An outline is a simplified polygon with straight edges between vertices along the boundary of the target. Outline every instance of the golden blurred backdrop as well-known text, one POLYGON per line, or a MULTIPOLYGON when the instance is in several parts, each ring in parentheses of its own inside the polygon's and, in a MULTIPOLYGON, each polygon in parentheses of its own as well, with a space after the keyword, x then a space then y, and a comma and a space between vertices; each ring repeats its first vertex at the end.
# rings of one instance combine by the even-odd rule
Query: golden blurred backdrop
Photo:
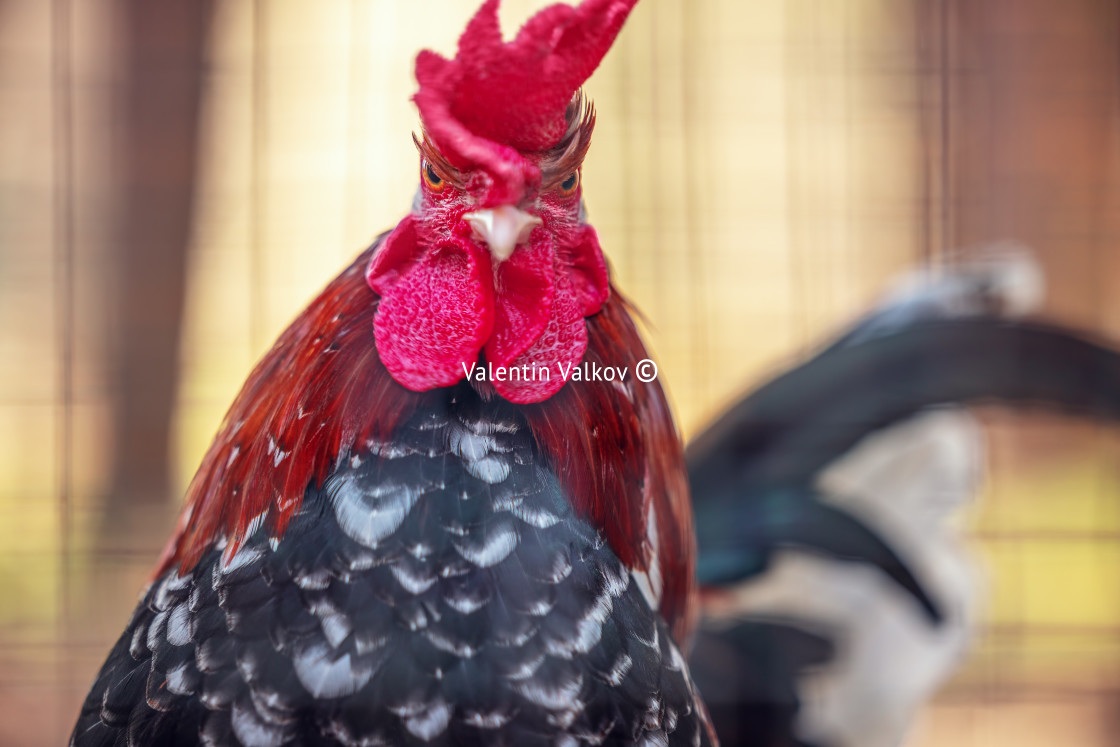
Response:
MULTIPOLYGON (((0 744, 61 744, 94 673, 122 625, 170 529, 175 507, 221 417, 253 363, 323 284, 408 209, 417 181, 412 59, 424 46, 450 54, 476 0, 217 0, 203 26, 198 143, 185 236, 183 303, 171 421, 170 489, 104 521, 118 483, 112 422, 124 389, 148 385, 118 371, 138 325, 122 326, 121 294, 162 288, 122 273, 119 244, 128 213, 120 166, 134 144, 122 120, 132 57, 122 54, 138 0, 0 0, 0 657, 0 744)), ((1076 0, 1062 7, 1036 0, 642 0, 587 89, 600 114, 583 189, 617 284, 647 316, 646 334, 686 438, 735 396, 806 352, 872 302, 890 277, 910 268, 952 260, 948 250, 1012 236, 1034 245, 1052 280, 1048 315, 1120 338, 1120 11, 1112 0, 1076 0)), ((1120 680, 1120 495, 1115 434, 1068 419, 992 413, 991 479, 980 507, 966 519, 992 579, 986 629, 974 656, 917 725, 911 745, 1115 745, 1119 732, 1110 715, 1120 680)), ((545 1, 505 0, 501 15, 508 35, 545 1)), ((166 153, 167 170, 183 169, 178 151, 166 153)))

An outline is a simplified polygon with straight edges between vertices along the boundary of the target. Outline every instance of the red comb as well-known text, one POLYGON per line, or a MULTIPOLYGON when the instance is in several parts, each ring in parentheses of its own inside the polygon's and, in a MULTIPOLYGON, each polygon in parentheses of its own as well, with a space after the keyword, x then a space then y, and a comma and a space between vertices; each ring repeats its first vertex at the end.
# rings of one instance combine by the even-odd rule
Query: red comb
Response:
POLYGON ((600 63, 637 0, 586 0, 580 6, 554 5, 541 10, 526 23, 512 42, 503 43, 498 17, 499 0, 486 0, 460 38, 457 56, 452 61, 426 49, 417 57, 416 76, 421 87, 414 98, 429 136, 452 165, 462 168, 481 166, 503 187, 502 191, 517 190, 540 176, 537 167, 519 154, 548 150, 559 142, 566 132, 565 111, 574 94, 600 63))

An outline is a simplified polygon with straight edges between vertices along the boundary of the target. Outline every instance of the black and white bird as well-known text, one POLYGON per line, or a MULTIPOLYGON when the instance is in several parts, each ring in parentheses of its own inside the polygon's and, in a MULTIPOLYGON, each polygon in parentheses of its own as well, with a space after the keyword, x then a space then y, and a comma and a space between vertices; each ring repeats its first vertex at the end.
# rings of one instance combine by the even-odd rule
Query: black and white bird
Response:
POLYGON ((722 741, 729 744, 829 747, 888 747, 902 743, 918 711, 963 661, 983 612, 984 576, 952 518, 976 499, 985 469, 984 433, 966 405, 989 402, 1015 407, 1046 406, 1107 420, 1120 416, 1120 354, 1068 331, 1022 320, 1043 300, 1043 276, 1027 251, 1005 243, 953 264, 938 274, 917 273, 901 280, 883 302, 812 357, 749 394, 692 441, 686 453, 696 513, 703 620, 690 663, 722 741))

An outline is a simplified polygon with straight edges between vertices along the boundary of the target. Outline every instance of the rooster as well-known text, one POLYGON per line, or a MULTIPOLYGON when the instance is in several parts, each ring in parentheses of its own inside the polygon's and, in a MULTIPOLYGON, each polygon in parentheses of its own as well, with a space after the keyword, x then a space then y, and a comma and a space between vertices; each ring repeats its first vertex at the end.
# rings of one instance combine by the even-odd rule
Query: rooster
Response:
POLYGON ((249 376, 189 487, 186 506, 147 591, 93 684, 72 734, 71 745, 228 745, 589 744, 703 745, 715 743, 682 653, 695 613, 693 532, 681 443, 659 384, 637 380, 634 367, 647 356, 624 301, 613 288, 595 230, 585 221, 580 176, 595 117, 578 90, 608 50, 636 0, 587 0, 577 7, 553 5, 531 18, 512 42, 502 42, 495 0, 487 0, 469 23, 451 60, 425 50, 417 58, 420 182, 411 212, 336 278, 288 328, 249 376), (578 381, 572 373, 582 363, 628 371, 622 381, 578 381))
MULTIPOLYGON (((411 212, 345 269, 288 328, 249 376, 188 489, 187 504, 150 585, 91 687, 70 740, 72 745, 280 745, 561 744, 712 745, 717 741, 686 661, 699 607, 694 577, 698 561, 688 483, 699 500, 700 578, 706 589, 705 617, 693 665, 729 745, 886 744, 899 735, 859 733, 850 717, 830 734, 803 704, 803 671, 841 657, 846 631, 742 605, 741 587, 768 580, 791 545, 884 570, 922 625, 949 632, 935 662, 961 651, 954 601, 899 542, 824 496, 861 482, 830 469, 865 439, 929 406, 988 398, 1049 401, 1113 417, 1120 414, 1117 355, 1057 330, 978 317, 945 321, 937 293, 909 297, 878 312, 816 357, 745 398, 691 445, 687 464, 663 391, 635 374, 647 356, 582 206, 581 172, 595 117, 579 90, 613 42, 636 0, 593 0, 543 9, 507 44, 500 35, 496 0, 487 0, 467 26, 453 60, 425 51, 417 58, 419 185, 411 212), (613 381, 579 380, 582 365, 626 372, 613 381)), ((923 679, 916 688, 882 670, 872 684, 910 706, 933 687, 923 679)), ((882 471, 869 470, 878 493, 892 493, 900 483, 882 471)), ((868 691, 864 683, 848 681, 850 698, 868 691)), ((843 590, 811 586, 816 599, 843 590)), ((965 299, 988 300, 983 283, 965 299)))
POLYGON ((950 268, 938 277, 911 276, 889 299, 810 358, 744 397, 692 440, 686 454, 696 518, 702 619, 691 660, 693 674, 723 743, 764 747, 894 747, 903 743, 916 711, 960 664, 976 627, 978 588, 974 563, 946 522, 948 514, 974 497, 983 467, 983 440, 978 425, 961 406, 981 402, 1021 408, 1043 406, 1114 422, 1120 419, 1120 351, 1061 328, 1019 320, 1041 302, 1042 273, 1022 249, 999 245, 950 268))

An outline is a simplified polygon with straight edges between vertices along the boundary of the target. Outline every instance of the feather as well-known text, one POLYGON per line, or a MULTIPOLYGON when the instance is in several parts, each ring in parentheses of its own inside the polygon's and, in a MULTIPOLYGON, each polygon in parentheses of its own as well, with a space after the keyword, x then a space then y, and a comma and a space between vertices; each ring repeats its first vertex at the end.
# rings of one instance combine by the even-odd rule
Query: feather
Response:
POLYGON ((915 711, 958 664, 974 630, 977 585, 973 564, 945 523, 947 513, 970 499, 979 481, 981 448, 977 425, 958 406, 982 401, 1020 407, 1042 405, 1109 420, 1120 418, 1120 353, 1060 328, 990 316, 994 313, 1023 315, 1040 297, 1037 267, 1026 255, 1000 247, 932 279, 912 279, 820 353, 744 398, 690 445, 687 454, 696 507, 705 616, 693 672, 708 695, 720 736, 745 744, 768 744, 779 734, 817 744, 890 746, 899 743, 915 711), (759 655, 776 630, 802 633, 767 658, 759 655), (759 688, 760 672, 773 679, 776 689, 759 688), (834 641, 839 645, 831 652, 818 645, 834 641))

